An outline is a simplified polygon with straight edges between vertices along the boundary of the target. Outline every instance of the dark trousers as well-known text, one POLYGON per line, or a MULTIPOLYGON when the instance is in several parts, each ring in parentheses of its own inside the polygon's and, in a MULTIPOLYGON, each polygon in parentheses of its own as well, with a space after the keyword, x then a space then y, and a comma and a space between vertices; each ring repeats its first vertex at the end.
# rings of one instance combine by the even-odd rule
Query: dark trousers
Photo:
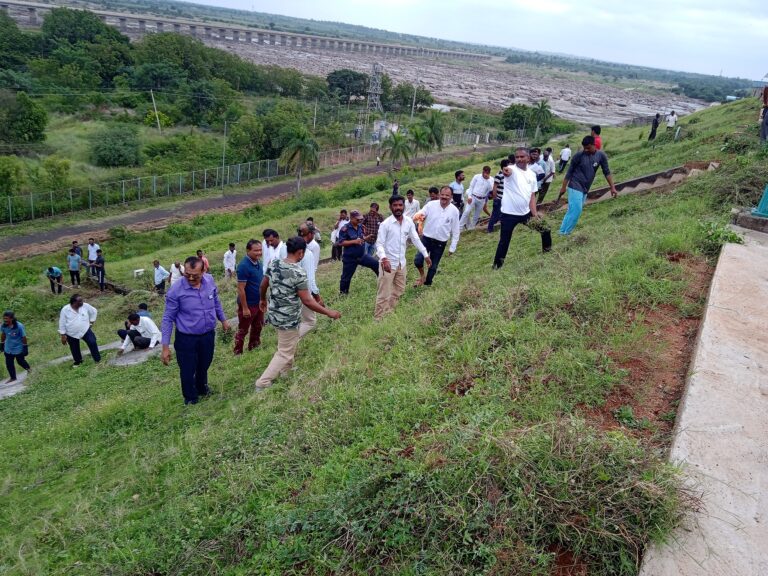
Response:
POLYGON ((463 194, 459 193, 452 193, 452 203, 456 206, 460 213, 463 211, 464 203, 464 199, 463 194))
POLYGON ((88 263, 88 272, 90 276, 96 276, 98 270, 94 264, 96 260, 89 260, 88 263))
POLYGON ((163 295, 165 291, 165 280, 162 280, 161 282, 155 285, 157 293, 161 295, 163 295))
POLYGON ((371 269, 376 275, 378 278, 379 268, 379 262, 374 258, 366 254, 358 258, 344 258, 341 278, 340 283, 340 292, 346 295, 349 291, 351 280, 358 266, 362 266, 371 269))
POLYGON ((81 364, 83 360, 80 348, 80 340, 84 341, 88 347, 95 362, 100 362, 101 358, 95 334, 94 334, 90 328, 81 339, 74 338, 68 335, 66 336, 74 362, 77 365, 81 364))
MULTIPOLYGON (((422 241, 429 254, 431 261, 431 265, 428 270, 424 285, 431 285, 441 259, 446 248, 447 242, 439 241, 426 236, 422 236, 422 241)), ((418 268, 423 268, 424 262, 424 256, 419 252, 414 259, 414 265, 418 268)))
POLYGON ((56 287, 58 287, 58 294, 62 294, 62 275, 57 277, 49 278, 50 285, 52 293, 56 294, 57 292, 56 287))
MULTIPOLYGON (((526 224, 532 216, 530 212, 523 216, 506 214, 502 214, 501 219, 501 233, 493 264, 495 268, 500 268, 503 264, 506 257, 514 228, 519 224, 526 224)), ((542 244, 542 250, 548 253, 551 249, 551 232, 541 232, 542 244)))
POLYGON ((138 331, 134 329, 128 330, 121 329, 117 331, 118 336, 123 340, 128 336, 136 349, 148 349, 151 343, 151 339, 142 336, 138 331))
POLYGON ((561 173, 562 173, 568 163, 568 161, 565 161, 561 159, 559 162, 558 168, 558 172, 561 173))
POLYGON ((75 271, 71 270, 69 271, 71 282, 72 286, 80 286, 80 272, 79 270, 75 271))
POLYGON ((105 272, 103 268, 97 268, 96 271, 96 277, 100 288, 100 292, 105 290, 105 272))
POLYGON ((488 233, 493 232, 495 224, 500 221, 501 217, 501 199, 494 199, 493 202, 492 212, 489 220, 487 229, 488 233))
POLYGON ((538 191, 537 204, 541 204, 546 196, 547 193, 550 187, 551 182, 543 182, 541 186, 541 189, 538 191))
POLYGON ((260 346, 260 337, 264 321, 263 313, 258 304, 254 306, 248 306, 250 313, 250 317, 244 317, 240 305, 237 306, 238 322, 238 328, 234 340, 234 353, 239 354, 243 352, 243 348, 246 335, 249 334, 248 347, 249 351, 256 347, 260 346))
POLYGON ((13 354, 5 353, 5 362, 6 368, 8 372, 10 380, 16 380, 17 375, 15 368, 14 359, 24 370, 29 370, 30 367, 26 360, 24 355, 18 354, 13 354))
POLYGON ((332 249, 331 256, 332 260, 341 260, 342 258, 343 251, 343 247, 339 245, 335 244, 332 247, 332 249))
POLYGON ((208 385, 207 371, 212 362, 215 348, 215 331, 212 330, 204 334, 198 335, 185 334, 177 331, 174 346, 177 360, 180 370, 181 386, 185 404, 197 404, 199 395, 207 395, 210 391, 208 385))

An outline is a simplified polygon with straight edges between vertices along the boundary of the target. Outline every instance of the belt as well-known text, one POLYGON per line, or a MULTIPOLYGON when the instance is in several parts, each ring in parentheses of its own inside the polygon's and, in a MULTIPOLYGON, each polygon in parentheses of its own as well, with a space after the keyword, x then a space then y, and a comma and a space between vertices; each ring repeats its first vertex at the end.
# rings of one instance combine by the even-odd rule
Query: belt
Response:
POLYGON ((487 199, 487 196, 479 196, 472 194, 472 197, 477 198, 475 199, 483 200, 487 199))
POLYGON ((431 237, 424 236, 424 237, 422 238, 427 239, 438 244, 446 245, 447 244, 447 240, 445 241, 441 241, 431 237))

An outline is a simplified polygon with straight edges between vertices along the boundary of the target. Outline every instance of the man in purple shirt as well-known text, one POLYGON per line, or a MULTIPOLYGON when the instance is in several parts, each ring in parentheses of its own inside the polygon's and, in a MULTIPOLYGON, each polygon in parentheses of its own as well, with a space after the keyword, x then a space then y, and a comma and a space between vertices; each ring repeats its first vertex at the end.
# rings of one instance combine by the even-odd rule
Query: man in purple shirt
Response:
POLYGON ((197 404, 199 396, 207 396, 210 392, 207 381, 207 371, 212 361, 215 347, 215 330, 217 319, 222 322, 222 329, 226 331, 230 329, 219 298, 216 285, 212 276, 203 272, 203 263, 198 257, 188 257, 184 263, 184 277, 172 285, 166 295, 166 305, 161 324, 162 363, 168 365, 171 357, 170 342, 174 324, 176 328, 174 347, 180 371, 181 386, 185 404, 197 404))

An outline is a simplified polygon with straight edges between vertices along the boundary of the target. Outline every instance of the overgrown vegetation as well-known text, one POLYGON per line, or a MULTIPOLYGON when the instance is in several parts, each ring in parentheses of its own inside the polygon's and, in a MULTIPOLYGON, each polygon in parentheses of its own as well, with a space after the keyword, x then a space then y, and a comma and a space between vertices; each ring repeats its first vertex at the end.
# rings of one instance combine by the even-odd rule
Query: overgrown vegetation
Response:
MULTIPOLYGON (((579 224, 578 241, 556 242, 552 254, 541 256, 538 234, 517 230, 506 266, 491 275, 494 237, 466 233, 459 246, 460 258, 446 258, 431 290, 407 290, 396 312, 379 324, 371 321, 376 279, 358 272, 349 297, 337 298, 339 265, 321 266, 319 282, 326 301, 345 315, 339 322, 320 321, 317 330, 301 342, 295 370, 264 394, 254 394, 252 384, 275 350, 274 332, 266 328, 262 348, 237 358, 220 342, 211 374, 214 396, 189 411, 181 405, 176 368, 163 368, 157 359, 132 368, 87 365, 79 371, 40 365, 38 349, 54 355, 56 314, 64 299, 50 296, 41 272, 44 257, 0 266, 0 288, 28 328, 33 366, 29 392, 1 402, 0 468, 4 478, 0 516, 0 565, 7 574, 73 573, 298 574, 551 574, 555 551, 567 550, 594 575, 634 575, 646 544, 666 536, 690 500, 657 445, 633 433, 643 425, 628 408, 620 413, 626 428, 604 433, 582 418, 582 407, 598 407, 627 374, 610 359, 645 345, 628 312, 659 307, 682 317, 697 313, 682 295, 693 287, 685 268, 665 257, 673 252, 705 257, 703 221, 724 222, 735 188, 723 189, 721 176, 740 166, 757 178, 762 152, 753 149, 740 156, 720 149, 723 138, 755 118, 746 102, 699 113, 696 136, 654 147, 639 145, 635 128, 604 132, 617 181, 702 155, 722 161, 721 171, 693 177, 671 192, 629 196, 588 207, 579 224)), ((241 245, 268 224, 286 234, 311 213, 325 232, 340 208, 360 208, 389 195, 390 180, 382 177, 332 191, 306 190, 298 200, 251 209, 242 215, 204 215, 155 233, 117 233, 105 247, 110 275, 123 281, 156 256, 164 263, 203 248, 220 276, 219 254, 231 240, 241 245)), ((103 342, 141 298, 158 318, 163 302, 144 291, 125 297, 87 293, 102 313, 95 330, 103 342)), ((450 181, 455 165, 407 183, 422 195, 427 185, 450 181)), ((230 316, 234 308, 234 285, 221 281, 221 291, 230 316)), ((463 168, 475 173, 485 160, 463 168)))

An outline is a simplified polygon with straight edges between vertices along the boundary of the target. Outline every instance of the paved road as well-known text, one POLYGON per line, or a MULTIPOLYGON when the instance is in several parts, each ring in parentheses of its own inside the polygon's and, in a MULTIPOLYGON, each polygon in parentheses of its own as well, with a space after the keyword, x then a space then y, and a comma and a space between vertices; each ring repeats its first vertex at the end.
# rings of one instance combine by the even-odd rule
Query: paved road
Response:
MULTIPOLYGON (((35 244, 64 242, 68 245, 72 238, 83 238, 98 231, 118 226, 129 226, 151 221, 179 218, 178 204, 141 210, 123 215, 88 221, 88 214, 84 211, 82 224, 68 224, 45 231, 10 236, 0 239, 0 252, 10 257, 15 250, 35 244)), ((264 186, 245 193, 203 198, 186 202, 183 211, 192 213, 221 210, 245 203, 268 199, 291 193, 295 190, 295 180, 287 180, 264 186)), ((386 172, 386 168, 374 166, 357 166, 341 172, 328 173, 306 178, 302 182, 302 186, 321 186, 336 183, 347 177, 386 172)), ((430 155, 427 160, 432 162, 449 157, 465 157, 471 154, 470 150, 444 152, 430 155)), ((509 145, 494 147, 479 147, 478 152, 510 150, 509 145)))

